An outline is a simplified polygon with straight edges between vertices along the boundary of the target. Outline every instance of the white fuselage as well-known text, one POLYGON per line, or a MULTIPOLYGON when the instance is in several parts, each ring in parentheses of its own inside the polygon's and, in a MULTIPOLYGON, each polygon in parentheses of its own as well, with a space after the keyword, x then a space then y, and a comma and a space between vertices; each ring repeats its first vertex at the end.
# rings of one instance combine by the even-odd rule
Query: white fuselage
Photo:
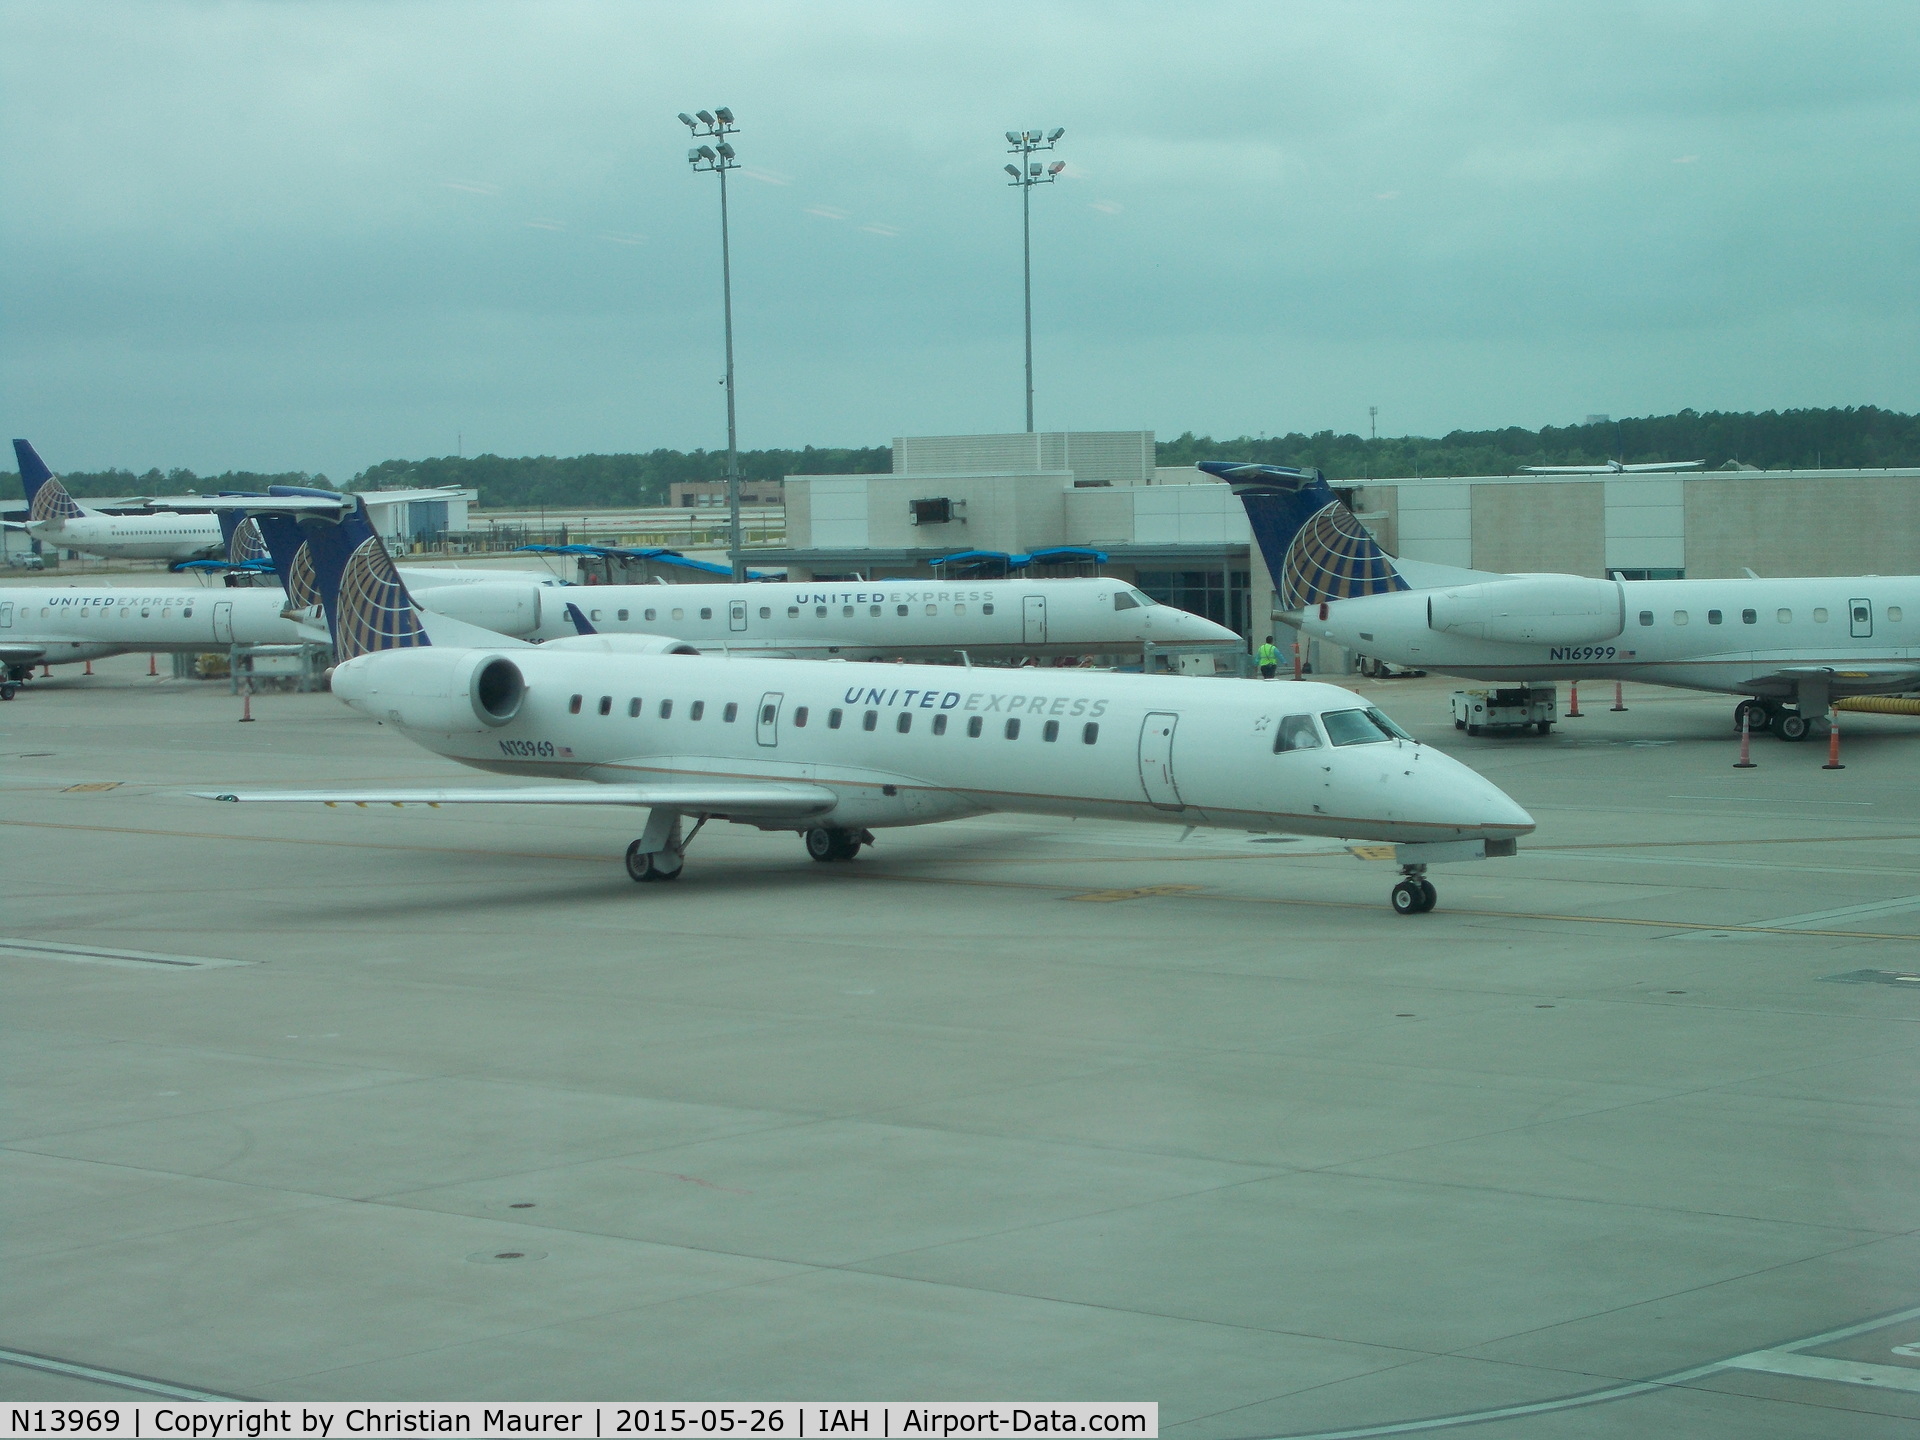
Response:
POLYGON ((225 546, 217 518, 211 514, 191 513, 144 515, 114 515, 95 512, 63 519, 27 522, 26 531, 43 544, 106 558, 182 561, 222 552, 225 546))
POLYGON ((573 633, 561 614, 564 602, 573 602, 598 632, 671 636, 705 651, 725 650, 794 657, 887 658, 948 658, 961 649, 978 658, 1118 652, 1154 645, 1224 645, 1244 643, 1234 631, 1189 612, 1152 602, 1124 581, 1091 578, 1023 581, 939 582, 928 580, 576 587, 544 598, 540 639, 573 633))
MULTIPOLYGON (((1842 675, 1851 666, 1895 666, 1920 659, 1920 578, 1868 577, 1580 582, 1584 586, 1617 586, 1617 607, 1610 622, 1533 639, 1498 639, 1435 628, 1429 610, 1443 594, 1466 595, 1470 586, 1444 591, 1406 591, 1334 601, 1296 617, 1302 630, 1355 652, 1397 664, 1489 681, 1624 679, 1727 694, 1763 693, 1766 679, 1788 667, 1827 667, 1842 675)), ((1532 621, 1549 632, 1557 617, 1537 612, 1532 621)), ((1509 584, 1560 577, 1515 577, 1509 584)))
MULTIPOLYGON (((478 721, 464 689, 448 697, 448 668, 487 654, 429 649, 382 651, 347 661, 333 673, 335 695, 435 752, 480 769, 527 776, 612 782, 795 781, 828 788, 838 796, 834 810, 806 823, 850 828, 912 825, 990 811, 1105 818, 1409 842, 1518 836, 1532 828, 1532 819, 1497 787, 1438 750, 1401 738, 1337 747, 1322 727, 1317 747, 1275 753, 1275 735, 1283 718, 1365 709, 1366 701, 1335 686, 1184 679, 1087 671, 855 665, 764 659, 606 654, 550 648, 497 651, 521 670, 527 686, 516 713, 503 725, 478 721)), ((761 828, 798 828, 785 820, 761 828)))
POLYGON ((0 664, 69 664, 136 652, 201 652, 244 643, 293 643, 315 637, 281 614, 287 598, 278 588, 154 588, 73 586, 52 588, 0 587, 0 664))

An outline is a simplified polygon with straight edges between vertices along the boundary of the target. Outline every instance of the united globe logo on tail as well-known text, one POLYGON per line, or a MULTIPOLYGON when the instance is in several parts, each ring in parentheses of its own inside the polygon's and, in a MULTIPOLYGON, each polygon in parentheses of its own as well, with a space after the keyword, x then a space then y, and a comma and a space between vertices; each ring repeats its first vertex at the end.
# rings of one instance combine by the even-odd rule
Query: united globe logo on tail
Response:
POLYGON ((29 521, 40 522, 82 518, 85 513, 57 478, 49 476, 42 483, 32 498, 29 509, 29 521))
POLYGON ((429 643, 414 606, 378 535, 368 537, 351 553, 341 573, 337 602, 336 655, 341 662, 371 652, 423 646, 429 643))
POLYGON ((283 583, 292 607, 301 609, 321 606, 322 600, 309 547, 303 540, 295 551, 283 583))
POLYGON ((269 550, 256 519, 249 517, 242 518, 234 528, 228 543, 228 562, 237 565, 246 565, 271 558, 269 550))
POLYGON ((1367 529, 1330 488, 1321 471, 1225 462, 1202 462, 1196 467, 1230 485, 1242 502, 1283 608, 1296 611, 1333 600, 1409 589, 1367 529))

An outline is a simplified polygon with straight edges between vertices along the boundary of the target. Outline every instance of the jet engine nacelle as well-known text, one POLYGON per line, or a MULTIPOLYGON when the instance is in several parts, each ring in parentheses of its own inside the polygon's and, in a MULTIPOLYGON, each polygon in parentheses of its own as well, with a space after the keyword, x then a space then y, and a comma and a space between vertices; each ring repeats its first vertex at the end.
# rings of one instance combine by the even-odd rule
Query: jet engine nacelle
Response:
POLYGON ((1484 640, 1559 645, 1598 642, 1621 634, 1625 621, 1625 597, 1621 583, 1568 575, 1527 577, 1452 588, 1434 593, 1428 600, 1428 627, 1439 632, 1484 640))
POLYGON ((546 642, 541 648, 547 650, 587 651, 628 655, 697 655, 701 653, 689 643, 670 637, 652 635, 595 633, 586 635, 568 636, 546 642))
POLYGON ((476 582, 436 586, 426 591, 420 603, 424 609, 497 633, 518 637, 530 634, 539 628, 541 617, 541 586, 513 582, 476 582))
POLYGON ((367 714, 412 729, 442 734, 478 734, 510 723, 518 714, 528 689, 520 666, 508 655, 491 652, 428 646, 366 654, 335 668, 331 687, 337 696, 367 714))

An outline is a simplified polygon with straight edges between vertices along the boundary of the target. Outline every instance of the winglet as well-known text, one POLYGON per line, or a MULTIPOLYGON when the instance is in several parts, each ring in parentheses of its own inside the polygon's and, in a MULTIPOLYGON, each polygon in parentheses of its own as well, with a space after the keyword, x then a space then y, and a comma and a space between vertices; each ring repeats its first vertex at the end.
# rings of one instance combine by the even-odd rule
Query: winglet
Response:
POLYGON ((1411 588, 1360 521, 1330 488, 1320 470, 1212 461, 1199 463, 1197 468, 1231 486, 1242 502, 1283 609, 1298 611, 1326 601, 1404 590, 1411 588))
POLYGON ((564 607, 564 611, 569 621, 573 624, 580 635, 590 635, 599 633, 589 622, 578 606, 571 602, 567 602, 564 607))

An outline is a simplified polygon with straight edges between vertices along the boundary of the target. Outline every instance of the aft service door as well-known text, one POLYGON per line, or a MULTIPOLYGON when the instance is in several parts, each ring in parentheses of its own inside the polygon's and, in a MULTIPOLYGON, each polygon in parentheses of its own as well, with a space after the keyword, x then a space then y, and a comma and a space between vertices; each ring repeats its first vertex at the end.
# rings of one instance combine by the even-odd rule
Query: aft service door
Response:
POLYGON ((730 604, 729 616, 730 630, 737 632, 744 632, 747 628, 747 603, 743 600, 732 600, 730 604))
POLYGON ((1139 766, 1141 782, 1147 797, 1154 806, 1165 809, 1179 809, 1184 807, 1174 779, 1172 751, 1178 715, 1170 712, 1152 712, 1146 716, 1139 738, 1139 766))
POLYGON ((13 617, 13 602, 0 603, 0 628, 11 628, 13 617))
POLYGON ((776 692, 763 694, 756 717, 757 723, 756 734, 759 745, 769 747, 777 746, 779 716, 784 694, 776 692))
POLYGON ((1024 642, 1030 644, 1045 644, 1047 640, 1046 599, 1042 596, 1026 596, 1023 602, 1024 642))
POLYGON ((1857 598, 1849 600, 1850 622, 1850 635, 1854 638, 1870 638, 1873 632, 1872 625, 1872 605, 1870 600, 1863 598, 1857 598))
POLYGON ((215 641, 223 643, 233 643, 232 612, 234 608, 232 602, 222 601, 216 603, 213 608, 213 628, 215 641))

